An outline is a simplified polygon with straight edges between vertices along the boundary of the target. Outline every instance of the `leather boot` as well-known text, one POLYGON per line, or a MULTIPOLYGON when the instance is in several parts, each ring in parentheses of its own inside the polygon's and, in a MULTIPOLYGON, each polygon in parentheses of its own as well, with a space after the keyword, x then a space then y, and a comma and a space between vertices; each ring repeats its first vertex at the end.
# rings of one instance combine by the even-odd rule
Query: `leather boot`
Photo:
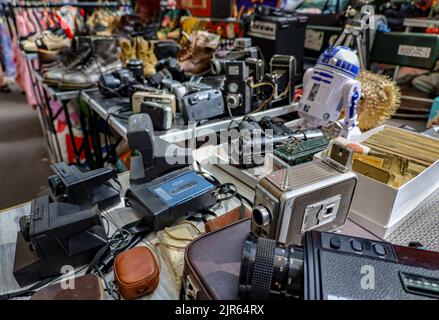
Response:
POLYGON ((88 88, 96 85, 101 75, 108 72, 112 72, 121 69, 123 66, 118 57, 117 41, 114 39, 96 39, 92 41, 92 52, 87 62, 64 74, 59 86, 63 90, 79 90, 88 88))
POLYGON ((48 65, 42 65, 43 75, 44 82, 52 86, 58 86, 64 75, 66 73, 79 65, 83 63, 90 57, 91 51, 91 43, 92 41, 90 37, 75 37, 72 42, 72 47, 64 51, 60 56, 60 60, 54 64, 48 65))
POLYGON ((149 77, 155 75, 156 73, 155 65, 158 63, 157 59, 154 53, 153 46, 148 43, 144 38, 140 37, 136 37, 135 40, 136 45, 137 57, 139 59, 143 62, 144 68, 144 75, 145 77, 149 77))
POLYGON ((128 39, 121 39, 119 43, 121 51, 119 55, 119 58, 125 67, 128 61, 132 59, 136 59, 137 58, 136 53, 136 49, 135 42, 133 46, 132 42, 128 39))
POLYGON ((197 47, 192 50, 192 54, 190 58, 180 63, 182 69, 185 73, 197 75, 202 74, 209 70, 211 61, 213 57, 214 49, 208 48, 197 47))

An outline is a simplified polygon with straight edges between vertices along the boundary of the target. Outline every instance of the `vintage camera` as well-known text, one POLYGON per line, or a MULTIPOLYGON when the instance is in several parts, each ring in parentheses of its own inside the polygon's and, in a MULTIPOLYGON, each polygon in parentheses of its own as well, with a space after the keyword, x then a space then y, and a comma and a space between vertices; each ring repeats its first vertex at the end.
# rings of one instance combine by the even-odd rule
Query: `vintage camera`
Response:
POLYGON ((188 92, 188 91, 185 85, 184 85, 178 81, 166 78, 162 80, 162 83, 163 87, 173 94, 179 99, 183 98, 188 92))
POLYGON ((249 66, 243 61, 229 61, 225 63, 226 71, 226 78, 224 91, 225 95, 225 101, 227 106, 235 117, 236 116, 244 115, 250 112, 251 110, 253 95, 253 90, 249 81, 249 66))
POLYGON ((183 104, 181 112, 185 123, 196 121, 206 120, 220 116, 224 114, 224 101, 223 96, 220 90, 213 89, 201 91, 185 96, 183 100, 183 104))
POLYGON ((162 105, 168 107, 172 110, 173 117, 175 118, 177 110, 177 105, 176 96, 171 93, 167 93, 163 91, 147 92, 149 91, 139 91, 134 93, 132 97, 132 107, 133 113, 141 113, 141 106, 143 103, 150 102, 162 105))
POLYGON ((131 71, 127 69, 121 69, 110 73, 104 74, 101 76, 98 82, 98 87, 101 95, 108 98, 117 96, 128 97, 129 93, 130 86, 138 83, 134 77, 131 71))
POLYGON ((55 174, 48 177, 48 181, 53 198, 58 201, 67 202, 78 205, 84 208, 91 207, 97 205, 99 209, 103 210, 116 205, 120 202, 120 192, 110 182, 117 179, 117 173, 115 169, 111 167, 97 169, 92 171, 84 172, 80 170, 77 166, 67 164, 63 162, 50 165, 55 174))
POLYGON ((155 130, 168 130, 172 128, 173 115, 171 107, 154 102, 148 101, 141 104, 140 108, 140 112, 147 114, 150 116, 153 126, 155 130))
POLYGON ((144 85, 143 65, 142 61, 138 59, 132 59, 127 62, 127 68, 114 71, 110 73, 102 74, 98 82, 98 87, 102 96, 107 97, 116 97, 114 96, 130 97, 132 93, 131 87, 135 85, 144 85))
POLYGON ((328 151, 328 156, 288 168, 276 171, 260 180, 256 188, 251 227, 252 232, 259 236, 276 240, 286 244, 301 244, 303 233, 315 229, 322 231, 333 231, 343 226, 348 216, 357 183, 357 176, 349 170, 352 162, 352 151, 334 140, 330 145, 328 151))
POLYGON ((234 42, 234 49, 228 52, 226 55, 222 56, 215 54, 212 60, 211 65, 211 71, 213 75, 220 75, 226 73, 225 65, 227 61, 244 61, 248 58, 252 58, 257 59, 258 57, 258 51, 257 47, 253 47, 252 44, 251 38, 237 38, 234 42))
POLYGON ((272 84, 274 89, 268 89, 269 92, 265 94, 266 96, 261 98, 261 100, 265 100, 267 95, 273 95, 273 101, 280 105, 283 104, 289 104, 293 103, 294 99, 294 77, 296 70, 296 61, 293 56, 279 55, 274 55, 270 62, 270 73, 266 74, 263 80, 265 82, 272 84))
POLYGON ((58 202, 53 202, 46 196, 32 200, 30 215, 20 217, 20 230, 17 234, 17 238, 13 272, 15 278, 21 287, 40 280, 60 274, 63 266, 68 265, 76 267, 90 263, 95 255, 107 242, 107 237, 97 206, 85 209, 75 204, 58 202))
POLYGON ((125 194, 125 205, 131 207, 138 213, 142 215, 148 227, 155 231, 161 230, 189 217, 210 207, 217 203, 215 185, 188 167, 192 162, 192 149, 170 144, 154 135, 150 117, 146 114, 134 114, 129 119, 127 137, 130 149, 138 155, 132 157, 131 162, 130 180, 131 186, 125 194))
POLYGON ((303 246, 286 246, 271 239, 258 238, 250 233, 244 246, 239 282, 239 296, 244 299, 286 299, 325 300, 388 300, 439 299, 439 253, 425 250, 393 245, 389 243, 344 235, 313 230, 305 233, 303 246))

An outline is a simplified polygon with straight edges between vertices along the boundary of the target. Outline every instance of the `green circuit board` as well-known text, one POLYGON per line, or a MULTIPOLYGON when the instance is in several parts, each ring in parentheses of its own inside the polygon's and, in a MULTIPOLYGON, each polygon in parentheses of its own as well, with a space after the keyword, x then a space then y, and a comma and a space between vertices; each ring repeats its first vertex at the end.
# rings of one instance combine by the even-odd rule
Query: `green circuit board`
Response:
POLYGON ((286 162, 290 165, 295 165, 307 162, 312 160, 315 154, 322 151, 326 149, 330 141, 331 140, 324 137, 322 138, 317 138, 303 141, 301 140, 294 140, 284 143, 280 146, 274 150, 274 155, 286 162))

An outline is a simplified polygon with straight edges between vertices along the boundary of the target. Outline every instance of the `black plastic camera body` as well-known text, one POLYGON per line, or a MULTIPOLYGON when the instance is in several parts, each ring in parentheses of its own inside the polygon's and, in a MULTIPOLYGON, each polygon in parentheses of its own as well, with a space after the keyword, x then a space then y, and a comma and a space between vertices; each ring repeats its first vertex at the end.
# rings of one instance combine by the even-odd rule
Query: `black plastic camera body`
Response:
POLYGON ((115 168, 102 168, 87 172, 81 172, 78 167, 61 162, 51 165, 51 169, 54 171, 55 175, 50 176, 48 180, 54 199, 78 205, 84 208, 90 208, 97 205, 100 210, 111 207, 120 203, 120 191, 115 188, 109 181, 117 178, 117 174, 115 168))
POLYGON ((415 248, 399 246, 377 240, 366 239, 333 233, 321 232, 314 230, 305 234, 302 246, 285 246, 270 239, 258 238, 251 234, 245 243, 240 275, 239 294, 241 298, 252 299, 286 299, 325 300, 394 300, 439 299, 439 253, 415 248))
POLYGON ((63 267, 75 267, 89 263, 93 258, 99 249, 106 245, 107 241, 106 233, 96 206, 85 210, 77 205, 59 202, 51 202, 49 196, 33 199, 31 206, 31 215, 20 218, 20 230, 17 235, 17 239, 13 271, 14 276, 20 286, 25 286, 34 282, 63 273, 63 267))

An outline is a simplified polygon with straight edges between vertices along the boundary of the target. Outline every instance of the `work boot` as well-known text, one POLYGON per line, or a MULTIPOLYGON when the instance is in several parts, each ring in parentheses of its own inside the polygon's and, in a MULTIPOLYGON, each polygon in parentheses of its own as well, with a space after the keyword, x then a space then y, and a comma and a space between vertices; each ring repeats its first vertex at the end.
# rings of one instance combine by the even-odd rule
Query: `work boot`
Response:
POLYGON ((156 73, 155 65, 158 63, 157 59, 154 53, 153 46, 149 44, 146 40, 141 37, 137 37, 135 38, 137 58, 141 60, 143 62, 144 70, 144 75, 145 77, 149 77, 155 75, 156 73))
POLYGON ((120 59, 124 66, 126 66, 127 62, 132 59, 136 59, 137 58, 136 51, 135 42, 133 46, 132 42, 128 39, 121 39, 119 43, 121 51, 119 55, 119 59, 120 59))
POLYGON ((64 74, 73 69, 79 65, 85 63, 91 55, 91 43, 92 41, 90 37, 75 37, 72 41, 72 47, 64 51, 60 56, 60 60, 56 64, 46 65, 42 66, 44 82, 52 86, 58 86, 64 75, 64 74))
POLYGON ((192 50, 192 54, 190 58, 180 63, 181 67, 183 71, 189 74, 199 75, 204 73, 210 69, 210 63, 213 57, 214 50, 210 48, 204 48, 198 47, 192 50))
POLYGON ((202 31, 199 31, 188 37, 188 42, 181 51, 178 56, 178 60, 180 64, 183 71, 190 74, 201 74, 207 71, 210 67, 210 62, 217 47, 219 43, 219 36, 202 31))
POLYGON ((79 66, 64 75, 60 83, 59 88, 63 90, 79 90, 88 88, 96 85, 101 75, 121 69, 123 66, 118 57, 118 51, 115 39, 95 39, 92 43, 92 52, 88 60, 85 64, 79 66))

